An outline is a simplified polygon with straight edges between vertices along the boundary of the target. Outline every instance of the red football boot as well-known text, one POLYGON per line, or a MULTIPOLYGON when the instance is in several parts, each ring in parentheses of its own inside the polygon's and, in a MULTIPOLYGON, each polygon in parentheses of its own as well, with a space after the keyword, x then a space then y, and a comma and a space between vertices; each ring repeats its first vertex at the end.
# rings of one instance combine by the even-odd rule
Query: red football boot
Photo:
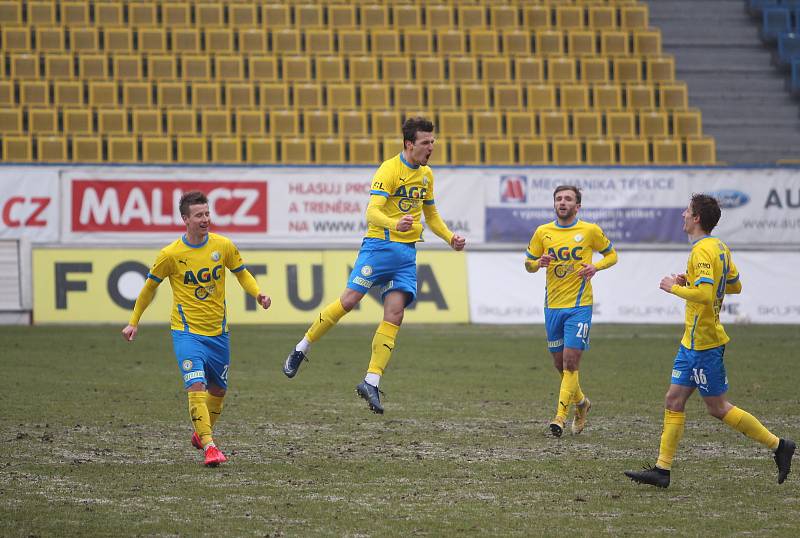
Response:
POLYGON ((216 446, 211 445, 205 448, 205 459, 204 464, 209 467, 217 467, 220 463, 224 463, 227 459, 224 455, 216 446))
POLYGON ((191 439, 191 444, 197 449, 202 450, 203 446, 199 437, 197 433, 193 432, 191 439))

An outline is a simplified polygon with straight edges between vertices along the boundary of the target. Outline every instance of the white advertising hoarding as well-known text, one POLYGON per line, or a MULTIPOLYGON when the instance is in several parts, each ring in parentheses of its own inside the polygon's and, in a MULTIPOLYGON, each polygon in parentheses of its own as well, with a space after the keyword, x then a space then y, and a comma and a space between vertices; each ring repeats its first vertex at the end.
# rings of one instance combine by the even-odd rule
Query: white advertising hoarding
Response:
POLYGON ((59 234, 58 212, 59 208, 58 169, 39 167, 2 167, 0 171, 0 239, 15 239, 26 238, 32 242, 53 242, 58 240, 59 234))

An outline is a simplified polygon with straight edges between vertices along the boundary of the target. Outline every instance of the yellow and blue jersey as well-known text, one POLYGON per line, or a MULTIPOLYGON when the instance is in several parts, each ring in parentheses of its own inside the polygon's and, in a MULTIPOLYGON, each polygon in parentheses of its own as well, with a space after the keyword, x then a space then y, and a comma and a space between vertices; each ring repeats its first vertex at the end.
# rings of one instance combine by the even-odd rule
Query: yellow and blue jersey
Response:
POLYGON ((546 283, 545 308, 570 308, 593 305, 592 283, 578 275, 582 263, 591 264, 593 253, 598 252, 605 255, 613 250, 613 245, 598 225, 577 219, 574 223, 564 227, 555 221, 538 226, 531 239, 526 254, 529 260, 537 260, 544 254, 548 254, 554 258, 547 268, 546 283))
POLYGON ((216 336, 227 332, 225 294, 226 267, 234 273, 246 269, 241 256, 235 245, 228 238, 210 232, 203 243, 195 245, 188 243, 185 235, 162 249, 147 276, 159 283, 168 278, 172 289, 173 301, 171 316, 171 329, 183 331, 205 336, 216 336))
POLYGON ((702 304, 686 300, 685 329, 681 344, 688 349, 703 350, 725 345, 730 339, 720 322, 719 315, 725 294, 726 285, 736 283, 739 279, 739 272, 732 260, 731 253, 726 244, 717 238, 708 236, 700 239, 694 243, 688 260, 686 273, 688 286, 698 287, 704 285, 714 286, 714 299, 712 304, 702 304))
MULTIPOLYGON (((416 224, 421 222, 423 204, 434 205, 434 180, 431 168, 426 165, 413 166, 406 161, 401 152, 396 156, 383 162, 375 174, 371 186, 371 194, 387 197, 387 203, 380 209, 386 217, 396 221, 407 214, 413 216, 416 224)), ((422 240, 422 225, 414 225, 410 230, 403 232, 369 223, 365 238, 374 238, 405 243, 413 243, 422 240)))

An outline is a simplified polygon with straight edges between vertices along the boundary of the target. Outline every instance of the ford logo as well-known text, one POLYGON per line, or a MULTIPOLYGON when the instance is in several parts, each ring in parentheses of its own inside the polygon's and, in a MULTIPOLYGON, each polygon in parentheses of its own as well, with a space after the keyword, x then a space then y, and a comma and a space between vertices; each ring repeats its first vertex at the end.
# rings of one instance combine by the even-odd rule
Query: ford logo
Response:
POLYGON ((731 208, 735 208, 743 206, 749 202, 750 198, 746 193, 735 190, 722 190, 708 194, 717 199, 721 207, 726 209, 731 208))

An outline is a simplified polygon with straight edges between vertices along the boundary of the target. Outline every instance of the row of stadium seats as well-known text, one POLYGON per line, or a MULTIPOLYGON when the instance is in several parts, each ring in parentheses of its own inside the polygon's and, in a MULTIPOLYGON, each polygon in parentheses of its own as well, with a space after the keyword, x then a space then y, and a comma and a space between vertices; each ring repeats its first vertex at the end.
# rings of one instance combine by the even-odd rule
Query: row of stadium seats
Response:
POLYGON ((517 81, 531 83, 548 81, 559 82, 574 82, 580 80, 587 82, 668 82, 674 80, 675 68, 674 58, 668 54, 642 57, 550 57, 546 59, 535 57, 506 57, 478 58, 471 56, 420 56, 413 59, 405 56, 389 56, 379 59, 374 56, 358 56, 347 58, 336 56, 317 57, 313 60, 306 56, 288 56, 282 57, 179 54, 161 55, 111 54, 8 53, 7 58, 8 78, 15 80, 108 80, 233 80, 271 81, 276 80, 338 82, 348 80, 355 82, 407 80, 469 82, 485 81, 490 82, 517 81))
POLYGON ((192 26, 217 27, 221 26, 279 28, 359 27, 425 26, 432 29, 445 28, 519 27, 534 28, 647 28, 648 10, 646 5, 635 3, 600 5, 590 3, 573 5, 555 0, 521 5, 490 2, 471 4, 465 2, 417 5, 406 3, 389 4, 373 2, 356 6, 354 2, 330 4, 306 2, 300 5, 274 2, 255 3, 231 2, 227 5, 221 2, 176 2, 163 0, 119 2, 64 1, 0 2, 0 23, 22 23, 37 24, 162 25, 166 27, 181 27, 192 26))
POLYGON ((17 26, 3 25, 0 37, 0 51, 95 51, 160 53, 169 51, 180 52, 224 52, 327 55, 332 54, 432 54, 453 55, 469 53, 479 55, 524 54, 581 56, 600 53, 604 55, 657 54, 661 53, 661 32, 655 29, 618 30, 614 29, 591 30, 575 29, 564 31, 557 29, 512 29, 499 31, 494 29, 441 29, 434 31, 414 27, 400 30, 388 28, 354 29, 284 29, 268 31, 263 29, 185 28, 137 27, 17 26))
MULTIPOLYGON (((0 134, 47 134, 64 132, 70 134, 158 134, 255 135, 294 136, 302 134, 320 136, 361 134, 388 135, 400 132, 403 115, 398 112, 377 112, 371 115, 359 110, 334 112, 325 110, 309 110, 302 114, 291 109, 264 113, 261 109, 231 111, 227 109, 176 109, 156 110, 92 109, 80 108, 63 110, 44 108, 0 108, 0 134)), ((667 112, 659 110, 642 110, 637 113, 625 110, 612 110, 601 112, 590 110, 566 111, 558 109, 531 113, 523 113, 488 111, 470 113, 459 111, 424 114, 436 122, 436 133, 446 137, 474 134, 485 137, 520 137, 538 135, 549 137, 573 135, 577 137, 606 136, 616 138, 633 137, 700 136, 702 132, 701 113, 697 110, 667 112)))
POLYGON ((261 107, 268 110, 292 107, 297 109, 322 108, 338 109, 359 107, 368 110, 415 108, 458 109, 536 110, 561 107, 565 109, 586 108, 606 109, 611 108, 650 108, 681 109, 687 106, 686 86, 682 83, 644 84, 586 84, 582 83, 544 84, 499 83, 491 85, 479 83, 450 84, 444 83, 391 85, 386 83, 340 84, 300 83, 291 85, 279 82, 262 83, 234 82, 227 83, 168 81, 90 81, 86 83, 79 81, 22 81, 17 84, 0 81, 0 106, 42 106, 79 107, 87 105, 91 107, 122 106, 134 108, 151 108, 161 106, 261 107))
MULTIPOLYGON (((280 139, 257 137, 243 139, 235 137, 103 137, 89 136, 61 137, 2 136, 2 159, 6 162, 99 162, 132 163, 144 161, 149 163, 228 164, 374 164, 399 152, 403 146, 396 136, 379 142, 372 139, 304 138, 288 138, 280 139)), ((492 140, 458 139, 436 142, 436 149, 432 157, 432 164, 480 165, 545 164, 569 165, 660 164, 713 164, 715 157, 714 139, 707 138, 632 140, 593 139, 553 139, 492 140)))

